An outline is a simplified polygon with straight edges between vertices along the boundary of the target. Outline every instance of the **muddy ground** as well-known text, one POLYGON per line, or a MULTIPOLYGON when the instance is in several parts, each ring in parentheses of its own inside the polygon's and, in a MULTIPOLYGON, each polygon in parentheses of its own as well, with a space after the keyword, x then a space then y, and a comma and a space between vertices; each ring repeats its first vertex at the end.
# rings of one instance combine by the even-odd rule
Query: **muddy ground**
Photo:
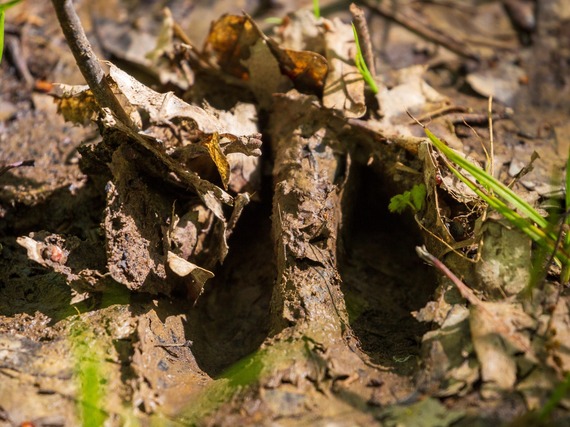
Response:
POLYGON ((0 167, 31 160, 35 166, 9 167, 0 177, 0 426, 146 425, 385 425, 389 426, 566 425, 570 419, 567 391, 570 366, 570 301, 558 267, 545 262, 549 256, 457 182, 408 113, 424 123, 450 146, 483 165, 492 139, 494 174, 551 219, 565 210, 563 178, 570 140, 570 7, 562 0, 532 1, 362 2, 374 52, 379 95, 371 93, 354 66, 355 48, 348 2, 321 2, 321 19, 314 18, 310 2, 144 1, 74 2, 96 55, 113 63, 105 67, 130 123, 103 109, 85 92, 74 98, 66 85, 85 84, 62 33, 51 3, 26 0, 7 12, 5 53, 0 70, 0 167), (422 244, 474 290, 477 299, 466 301, 451 282, 416 255, 422 244), (390 199, 421 183, 428 188, 423 207, 398 214, 389 211, 390 199), (520 175, 535 151, 540 156, 529 173, 520 175), (159 33, 168 36, 155 50, 159 33))

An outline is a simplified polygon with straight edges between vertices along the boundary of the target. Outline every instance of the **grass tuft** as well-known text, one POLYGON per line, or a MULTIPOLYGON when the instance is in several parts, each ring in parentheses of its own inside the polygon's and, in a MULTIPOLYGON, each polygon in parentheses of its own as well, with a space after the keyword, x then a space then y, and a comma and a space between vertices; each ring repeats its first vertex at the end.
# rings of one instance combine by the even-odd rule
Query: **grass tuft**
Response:
MULTIPOLYGON (((556 261, 565 266, 569 266, 570 258, 568 250, 570 246, 570 240, 566 237, 561 248, 558 244, 557 237, 552 225, 535 209, 509 188, 482 169, 464 158, 451 149, 424 126, 424 131, 431 142, 449 161, 454 163, 474 177, 476 182, 467 177, 450 163, 447 164, 452 173, 472 190, 493 209, 500 213, 510 222, 530 237, 534 242, 556 254, 556 261)), ((567 173, 567 187, 570 179, 567 173)))

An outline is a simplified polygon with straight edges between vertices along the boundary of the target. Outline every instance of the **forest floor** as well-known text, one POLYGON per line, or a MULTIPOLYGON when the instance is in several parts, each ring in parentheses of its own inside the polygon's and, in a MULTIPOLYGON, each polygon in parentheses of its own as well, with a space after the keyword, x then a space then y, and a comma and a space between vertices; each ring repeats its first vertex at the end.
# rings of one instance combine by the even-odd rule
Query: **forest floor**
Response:
POLYGON ((566 425, 570 422, 570 293, 554 260, 456 178, 413 117, 473 163, 483 165, 547 218, 558 218, 565 210, 564 175, 570 147, 570 4, 563 0, 362 2, 371 44, 378 94, 372 93, 355 66, 356 49, 348 1, 324 1, 317 19, 308 1, 81 1, 74 4, 97 57, 105 61, 106 81, 120 103, 119 111, 102 103, 85 85, 50 2, 23 1, 6 13, 4 56, 0 72, 0 426, 151 425, 407 426, 566 425), (473 291, 466 292, 419 257, 415 248, 423 245, 473 291), (399 214, 389 211, 390 199, 420 186, 425 189, 421 202, 399 214))

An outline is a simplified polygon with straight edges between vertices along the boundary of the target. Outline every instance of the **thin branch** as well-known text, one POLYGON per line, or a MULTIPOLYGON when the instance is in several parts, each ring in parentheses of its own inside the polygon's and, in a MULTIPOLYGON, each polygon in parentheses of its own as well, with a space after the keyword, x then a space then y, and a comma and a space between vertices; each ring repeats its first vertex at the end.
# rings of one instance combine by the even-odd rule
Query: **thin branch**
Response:
POLYGON ((489 172, 491 176, 495 176, 494 169, 494 142, 493 121, 493 117, 492 106, 493 98, 494 97, 490 96, 488 102, 488 115, 489 131, 490 135, 489 139, 490 145, 490 168, 489 172))
POLYGON ((391 8, 384 3, 380 3, 370 0, 364 0, 363 3, 375 12, 401 25, 416 34, 426 39, 444 47, 460 56, 478 61, 480 60, 480 56, 466 45, 463 41, 432 27, 425 22, 422 22, 419 16, 409 16, 397 10, 391 8))
POLYGON ((426 246, 416 247, 416 252, 423 261, 433 266, 446 276, 456 286, 463 298, 467 300, 471 304, 475 306, 481 306, 482 302, 467 285, 466 285, 442 262, 426 250, 426 246))
POLYGON ((0 176, 2 175, 11 169, 21 167, 27 166, 28 167, 32 167, 36 164, 34 160, 24 160, 26 161, 21 161, 9 164, 0 164, 0 176))
POLYGON ((102 108, 109 108, 116 118, 128 126, 132 126, 132 122, 127 114, 120 104, 105 78, 105 73, 87 38, 79 18, 73 6, 72 0, 51 0, 56 12, 58 20, 68 44, 73 54, 77 64, 82 74, 93 93, 96 100, 102 108))

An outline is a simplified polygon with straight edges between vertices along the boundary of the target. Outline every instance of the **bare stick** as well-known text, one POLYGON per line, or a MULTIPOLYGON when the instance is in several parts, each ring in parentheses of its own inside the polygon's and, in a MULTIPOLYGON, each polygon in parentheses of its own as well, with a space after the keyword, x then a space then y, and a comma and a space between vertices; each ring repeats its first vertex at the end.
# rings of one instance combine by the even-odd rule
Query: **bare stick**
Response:
POLYGON ((465 284, 452 272, 448 269, 446 265, 426 250, 426 246, 416 246, 416 252, 423 261, 433 266, 446 276, 458 289, 463 298, 467 300, 471 305, 477 307, 483 315, 487 316, 489 321, 494 323, 495 330, 502 335, 503 338, 512 342, 525 351, 531 351, 529 344, 518 334, 512 331, 513 327, 508 325, 506 319, 500 316, 495 312, 489 309, 491 307, 476 296, 474 292, 465 284))
POLYGON ((460 56, 479 61, 480 59, 479 55, 473 51, 462 41, 449 34, 446 34, 436 29, 431 27, 426 23, 421 21, 418 16, 409 16, 397 10, 393 10, 388 6, 383 3, 379 3, 371 0, 365 0, 362 2, 375 12, 387 18, 396 22, 416 34, 426 39, 445 47, 460 56))
POLYGON ((488 102, 488 118, 490 138, 490 166, 489 171, 491 176, 494 177, 494 144, 493 125, 493 121, 492 106, 493 98, 494 97, 490 96, 488 102))
POLYGON ((2 175, 11 169, 26 166, 33 167, 35 162, 34 160, 24 160, 26 161, 21 161, 9 164, 0 164, 0 175, 2 175))
POLYGON ((72 0, 51 0, 56 12, 58 20, 71 51, 82 74, 92 91, 97 102, 103 108, 109 108, 118 119, 128 126, 132 126, 130 118, 122 107, 112 91, 105 78, 105 74, 86 36, 85 32, 74 8, 72 0))
POLYGON ((372 46, 371 39, 366 20, 363 10, 354 3, 350 4, 350 11, 352 15, 359 41, 362 47, 362 51, 364 59, 373 78, 376 76, 375 64, 372 46))
POLYGON ((482 302, 467 285, 466 285, 438 259, 428 252, 425 246, 419 246, 415 248, 417 253, 422 260, 436 268, 453 282, 458 289, 463 298, 467 300, 471 304, 477 306, 481 306, 482 302))

